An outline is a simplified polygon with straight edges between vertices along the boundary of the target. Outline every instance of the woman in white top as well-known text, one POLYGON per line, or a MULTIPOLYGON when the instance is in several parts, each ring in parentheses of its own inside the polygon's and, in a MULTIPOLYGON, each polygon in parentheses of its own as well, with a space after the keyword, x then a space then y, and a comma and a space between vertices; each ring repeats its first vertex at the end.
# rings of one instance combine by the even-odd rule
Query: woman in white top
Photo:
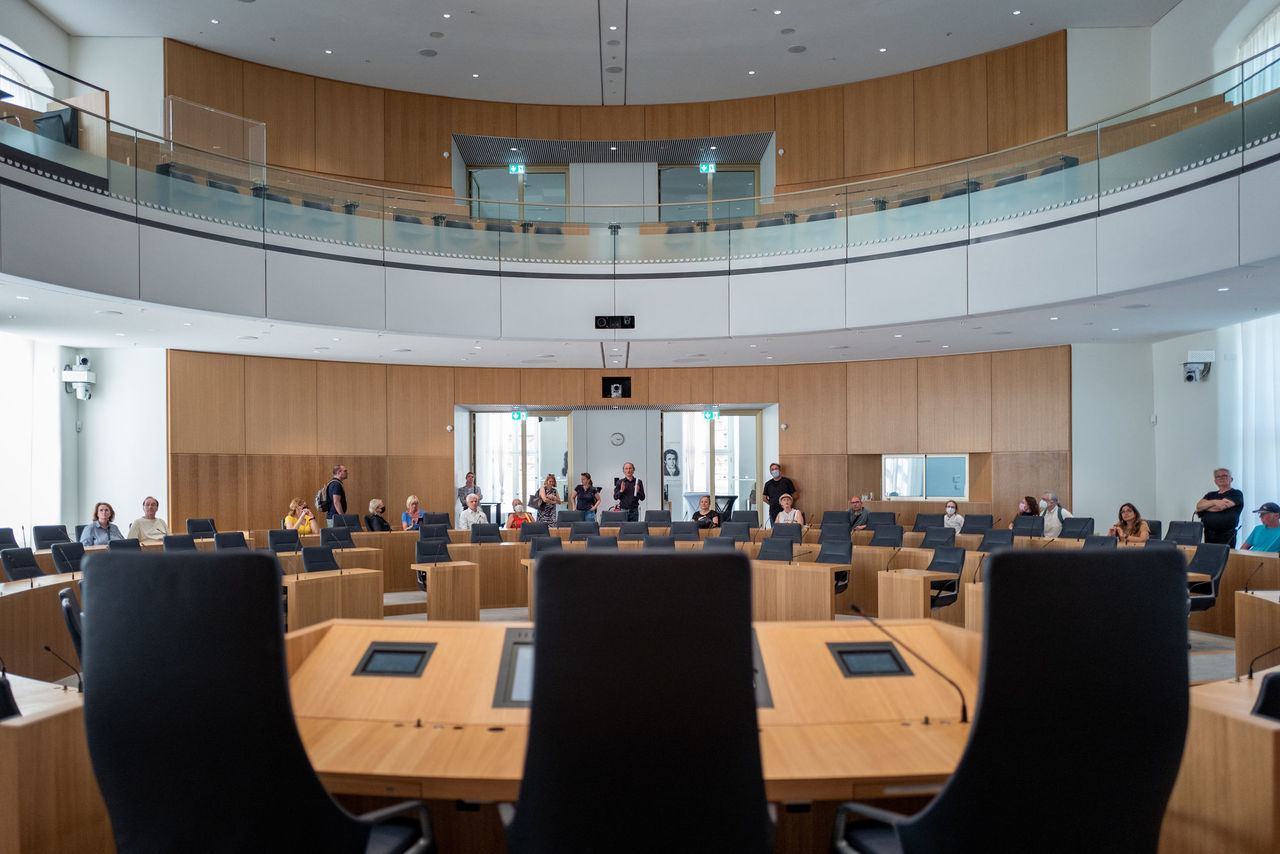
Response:
POLYGON ((793 508, 793 497, 789 494, 785 493, 779 497, 781 509, 775 519, 773 524, 786 523, 791 523, 804 524, 804 517, 801 511, 793 508))
POLYGON ((964 516, 957 513, 958 505, 953 501, 948 501, 945 506, 945 513, 943 523, 945 527, 952 528, 959 533, 964 523, 964 516))

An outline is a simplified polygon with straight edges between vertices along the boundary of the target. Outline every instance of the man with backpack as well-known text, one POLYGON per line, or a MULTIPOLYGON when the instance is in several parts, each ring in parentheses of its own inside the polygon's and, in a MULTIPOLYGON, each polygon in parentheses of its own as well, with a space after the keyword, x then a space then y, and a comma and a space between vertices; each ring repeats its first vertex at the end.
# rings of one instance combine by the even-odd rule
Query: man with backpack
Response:
POLYGON ((340 464, 333 467, 332 476, 328 483, 318 491, 315 497, 315 503, 318 509, 326 513, 329 527, 334 527, 335 516, 345 514, 347 509, 347 500, 343 483, 348 478, 348 468, 344 465, 340 464))

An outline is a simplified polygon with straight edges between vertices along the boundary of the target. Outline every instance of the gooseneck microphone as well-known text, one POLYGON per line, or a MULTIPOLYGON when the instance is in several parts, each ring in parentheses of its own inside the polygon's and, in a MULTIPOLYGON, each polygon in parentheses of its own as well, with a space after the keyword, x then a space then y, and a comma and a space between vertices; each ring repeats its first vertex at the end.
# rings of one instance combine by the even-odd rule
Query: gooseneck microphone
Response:
POLYGON ((1247 679, 1252 680, 1254 675, 1254 667, 1257 662, 1264 657, 1273 653, 1280 651, 1280 646, 1276 646, 1254 657, 1249 663, 1247 679))
POLYGON ((60 655, 52 650, 50 646, 44 645, 44 650, 52 655, 74 672, 78 680, 78 684, 77 691, 82 694, 84 690, 82 672, 60 655))
POLYGON ((1253 571, 1250 574, 1247 578, 1243 590, 1246 594, 1250 592, 1249 585, 1252 579, 1263 566, 1265 561, 1260 561, 1253 571))
POLYGON ((893 642, 916 658, 955 689, 960 698, 961 706, 961 723, 968 723, 967 703, 962 690, 955 681, 945 675, 932 664, 897 638, 881 625, 878 620, 866 614, 858 605, 851 603, 851 609, 859 616, 865 619, 893 642))
POLYGON ((892 561, 897 554, 901 551, 903 547, 897 547, 889 557, 885 564, 880 571, 888 571, 890 565, 892 561))
POLYGON ((22 715, 12 692, 11 686, 7 678, 7 669, 2 658, 0 658, 0 720, 22 715))

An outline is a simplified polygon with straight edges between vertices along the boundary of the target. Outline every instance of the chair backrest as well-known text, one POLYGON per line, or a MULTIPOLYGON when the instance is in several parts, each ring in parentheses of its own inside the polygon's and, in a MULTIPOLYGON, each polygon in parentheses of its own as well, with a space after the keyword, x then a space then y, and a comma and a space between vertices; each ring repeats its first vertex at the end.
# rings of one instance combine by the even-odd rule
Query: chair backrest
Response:
POLYGON ((1091 535, 1084 538, 1082 549, 1089 551, 1107 549, 1113 549, 1118 547, 1118 541, 1116 537, 1103 535, 1091 535))
POLYGON ((299 535, 296 530, 288 529, 268 530, 268 545, 271 551, 278 553, 299 551, 301 547, 299 535))
POLYGON ((994 518, 992 514, 966 514, 960 533, 965 534, 980 534, 992 528, 994 523, 994 518))
POLYGON ((827 540, 821 543, 821 547, 816 562, 827 564, 850 564, 852 559, 852 541, 827 540))
POLYGON ((70 573, 79 571, 81 560, 86 552, 82 543, 55 543, 51 548, 53 560, 57 573, 70 573))
POLYGON ((672 520, 671 511, 667 510, 646 510, 644 518, 644 522, 662 527, 668 525, 672 520))
POLYGON ((717 537, 709 537, 702 541, 702 547, 704 551, 731 551, 736 550, 736 541, 730 537, 719 536, 717 537))
POLYGON ((190 518, 186 520, 186 533, 197 538, 207 538, 212 537, 216 532, 216 526, 212 518, 190 518))
POLYGON ((1197 545, 1203 540, 1203 524, 1198 521, 1171 521, 1167 533, 1164 538, 1179 545, 1197 545))
POLYGON ((1094 519, 1090 517, 1071 517, 1063 520, 1061 533, 1058 538, 1067 539, 1082 539, 1093 534, 1094 530, 1094 519))
POLYGON ((96 678, 93 692, 85 694, 84 715, 89 751, 119 850, 190 850, 195 827, 203 850, 364 850, 370 831, 334 804, 311 767, 296 729, 287 680, 278 569, 273 556, 241 552, 205 553, 186 556, 119 553, 92 554, 84 564, 90 580, 100 571, 106 582, 89 584, 84 603, 84 666, 96 678), (174 761, 174 744, 182 744, 181 761, 174 761))
POLYGON ((530 558, 544 552, 555 550, 563 550, 563 541, 560 537, 548 536, 542 536, 534 538, 530 542, 530 558))
POLYGON ((748 529, 760 528, 760 520, 759 513, 754 510, 736 510, 731 512, 729 520, 735 523, 744 523, 748 525, 748 529))
POLYGON ((901 547, 903 540, 903 527, 896 525, 884 525, 873 528, 873 535, 869 545, 883 547, 901 547))
POLYGON ((719 538, 727 538, 739 542, 746 542, 750 541, 750 530, 746 524, 733 522, 722 522, 719 538))
POLYGON ((830 526, 834 526, 848 531, 851 527, 848 512, 843 510, 827 510, 822 512, 821 522, 821 526, 824 530, 830 526))
POLYGON ((628 850, 768 851, 771 840, 762 778, 752 667, 750 566, 743 556, 640 552, 611 555, 550 554, 540 562, 535 582, 538 607, 536 656, 557 666, 535 668, 523 778, 514 820, 506 832, 510 852, 609 850, 622 831, 628 850), (612 776, 608 786, 600 785, 600 757, 627 773, 612 776), (620 686, 617 666, 626 660, 627 678, 620 686))
POLYGON ((797 523, 781 523, 773 525, 770 538, 777 538, 786 539, 797 543, 801 542, 803 534, 802 526, 797 523))
POLYGON ((787 538, 779 538, 775 536, 762 540, 757 559, 762 560, 785 561, 789 562, 793 559, 795 542, 787 538))
POLYGON ((570 541, 579 541, 584 540, 589 536, 599 535, 599 524, 595 522, 588 522, 579 521, 571 523, 570 541))
POLYGON ((585 548, 589 550, 609 549, 618 550, 618 538, 613 536, 591 535, 586 538, 586 544, 585 548))
POLYGON ((676 540, 674 536, 661 536, 649 535, 644 538, 643 549, 674 549, 676 540))
POLYGON ((189 534, 177 535, 171 534, 163 537, 162 543, 164 551, 196 551, 195 538, 189 534))
POLYGON ((419 539, 428 539, 449 538, 449 527, 447 522, 445 523, 438 523, 420 524, 419 530, 419 539))
POLYGON ((56 542, 70 542, 71 540, 64 525, 37 525, 32 528, 33 543, 36 550, 49 549, 56 542))
POLYGON ((351 529, 343 527, 336 527, 332 528, 322 528, 320 531, 320 545, 324 547, 353 548, 354 544, 351 535, 351 529))
POLYGON ((897 524, 896 515, 894 512, 880 511, 869 511, 868 527, 892 526, 897 524))
POLYGON ((1153 539, 1159 539, 1162 537, 1163 529, 1163 523, 1159 520, 1147 519, 1149 531, 1149 537, 1153 539))
POLYGON ((419 539, 415 544, 415 563, 430 563, 447 562, 451 560, 448 550, 449 540, 445 538, 434 538, 430 539, 419 539))
POLYGON ((990 552, 997 548, 1007 548, 1013 546, 1014 531, 1007 529, 997 529, 993 528, 984 532, 982 541, 977 550, 980 552, 990 552))
POLYGON ((501 541, 500 528, 499 524, 487 523, 477 523, 472 525, 470 530, 471 534, 470 541, 473 543, 484 542, 501 541))
POLYGON ((301 552, 304 572, 330 571, 339 569, 331 548, 323 545, 304 547, 301 552))
POLYGON ((1151 537, 1145 543, 1145 548, 1152 549, 1159 549, 1178 550, 1178 544, 1170 540, 1158 539, 1151 537))
POLYGON ((58 595, 64 620, 78 659, 83 660, 82 627, 80 606, 71 587, 67 587, 60 589, 58 595))
POLYGON ((965 557, 965 549, 961 547, 938 547, 933 550, 933 554, 927 569, 931 571, 960 573, 963 568, 965 557))
POLYGON ((18 544, 11 527, 0 528, 0 549, 9 548, 17 548, 18 544))
POLYGON ((688 521, 673 521, 670 526, 670 533, 673 538, 678 541, 698 541, 700 537, 699 529, 696 522, 688 521))
POLYGON ((448 512, 423 512, 421 525, 444 525, 447 530, 451 523, 448 512))
POLYGON ((556 518, 556 522, 557 526, 565 526, 577 522, 583 522, 584 511, 568 510, 557 511, 556 518))
POLYGON ((248 549, 248 545, 243 533, 239 531, 231 532, 219 532, 214 535, 214 540, 215 550, 238 549, 248 549))
POLYGON ((527 542, 536 537, 549 536, 549 525, 546 523, 530 522, 524 522, 519 529, 519 542, 527 542))
POLYGON ((109 541, 107 545, 108 550, 112 551, 119 550, 124 550, 141 551, 141 545, 140 540, 136 538, 125 538, 127 539, 113 540, 109 541))
POLYGON ((933 548, 954 546, 956 533, 955 528, 943 527, 934 527, 926 530, 922 539, 920 548, 933 548))
POLYGON ((944 514, 940 513, 918 513, 915 519, 912 530, 914 532, 924 532, 931 528, 940 527, 944 526, 944 514))
POLYGON ((1201 543, 1196 548, 1195 554, 1185 567, 1188 572, 1196 572, 1208 574, 1211 578, 1212 593, 1215 597, 1218 593, 1220 581, 1230 555, 1230 546, 1225 544, 1215 544, 1201 543))
POLYGON ((1091 851, 1156 851, 1162 819, 1181 762, 1189 707, 1185 575, 1179 560, 1167 552, 1127 551, 1084 555, 1068 550, 1002 550, 991 555, 984 576, 985 598, 982 658, 976 710, 964 755, 942 792, 919 813, 896 826, 899 844, 905 851, 1011 850, 1027 839, 1044 839, 1045 830, 1089 815, 1091 851), (1044 613, 1089 614, 1087 631, 1075 619, 1043 620, 1044 613), (990 820, 992 798, 999 804, 1000 820, 990 820))
POLYGON ((1020 536, 1043 537, 1044 527, 1044 520, 1042 516, 1036 515, 1032 516, 1026 515, 1018 515, 1013 518, 1013 527, 1012 531, 1015 536, 1020 536))
POLYGON ((361 520, 359 514, 335 514, 334 519, 334 526, 347 528, 357 532, 362 530, 361 520))
POLYGON ((0 550, 0 566, 7 581, 15 581, 36 578, 44 574, 35 559, 33 551, 29 548, 21 547, 0 550))
POLYGON ((623 511, 600 511, 598 515, 599 524, 611 526, 618 525, 627 520, 627 513, 623 511))
POLYGON ((620 526, 618 537, 619 540, 630 541, 643 541, 648 535, 648 521, 640 522, 623 522, 620 526))
POLYGON ((89 526, 86 524, 76 524, 74 527, 74 536, 73 541, 78 542, 82 536, 84 529, 89 526))

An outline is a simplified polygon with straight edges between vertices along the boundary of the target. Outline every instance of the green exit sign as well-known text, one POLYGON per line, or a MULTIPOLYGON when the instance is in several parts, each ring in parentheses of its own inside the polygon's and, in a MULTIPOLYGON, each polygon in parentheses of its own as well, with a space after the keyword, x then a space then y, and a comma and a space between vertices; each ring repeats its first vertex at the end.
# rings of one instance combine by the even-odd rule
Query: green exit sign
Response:
POLYGON ((525 174, 525 164, 509 164, 509 174, 525 174))
POLYGON ((699 163, 699 169, 700 173, 707 174, 711 174, 716 172, 716 163, 699 163))

